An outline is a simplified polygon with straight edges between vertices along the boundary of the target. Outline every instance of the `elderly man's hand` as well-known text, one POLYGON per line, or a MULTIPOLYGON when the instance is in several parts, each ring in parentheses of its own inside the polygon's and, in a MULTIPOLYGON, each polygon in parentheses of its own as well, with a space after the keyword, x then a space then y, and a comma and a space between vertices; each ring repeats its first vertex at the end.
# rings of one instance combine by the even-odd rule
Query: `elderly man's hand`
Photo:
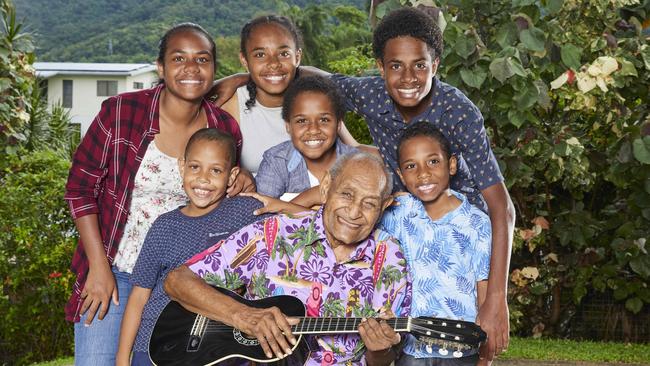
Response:
POLYGON ((368 351, 385 351, 400 343, 401 339, 399 333, 395 332, 391 326, 389 326, 385 320, 369 318, 363 321, 359 327, 359 333, 368 351))
POLYGON ((254 308, 243 305, 235 309, 232 316, 233 326, 243 332, 257 338, 267 357, 271 358, 275 357, 282 358, 292 353, 291 347, 296 344, 296 340, 291 331, 291 325, 296 325, 300 320, 286 317, 277 307, 265 308, 254 308))
POLYGON ((394 346, 399 345, 401 341, 400 334, 395 332, 392 327, 389 326, 385 320, 391 318, 395 317, 394 313, 390 309, 380 314, 380 319, 365 319, 359 327, 359 333, 367 349, 366 358, 367 364, 371 366, 378 365, 389 365, 395 358, 398 354, 392 351, 394 346))

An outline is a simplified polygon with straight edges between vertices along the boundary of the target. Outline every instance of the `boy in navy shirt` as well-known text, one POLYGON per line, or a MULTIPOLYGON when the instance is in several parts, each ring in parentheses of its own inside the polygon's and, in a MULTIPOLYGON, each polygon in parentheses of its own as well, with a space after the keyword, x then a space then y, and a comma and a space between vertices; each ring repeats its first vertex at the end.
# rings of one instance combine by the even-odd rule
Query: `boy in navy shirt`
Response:
POLYGON ((205 128, 194 133, 187 143, 183 160, 178 161, 184 189, 189 199, 190 203, 162 215, 154 222, 147 235, 131 277, 133 288, 127 304, 121 327, 119 345, 116 361, 116 365, 151 365, 148 354, 149 340, 158 316, 170 301, 162 286, 164 280, 169 272, 196 254, 215 244, 241 228, 264 217, 252 215, 254 210, 261 208, 261 204, 253 198, 237 196, 230 198, 226 197, 226 189, 236 179, 240 169, 235 165, 236 151, 234 140, 230 135, 213 128, 205 128), (133 359, 129 360, 133 349, 133 359))

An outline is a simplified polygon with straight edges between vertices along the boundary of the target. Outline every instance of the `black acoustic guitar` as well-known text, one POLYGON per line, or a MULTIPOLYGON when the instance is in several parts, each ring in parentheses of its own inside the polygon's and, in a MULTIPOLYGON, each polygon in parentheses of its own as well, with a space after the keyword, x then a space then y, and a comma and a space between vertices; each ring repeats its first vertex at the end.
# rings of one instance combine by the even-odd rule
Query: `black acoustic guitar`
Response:
MULTIPOLYGON (((170 302, 159 316, 151 336, 149 350, 151 361, 156 365, 211 365, 240 358, 263 363, 290 364, 301 364, 308 359, 309 348, 301 335, 320 334, 356 333, 363 318, 321 318, 305 317, 305 306, 300 300, 292 296, 283 295, 257 300, 247 300, 228 290, 216 287, 216 289, 248 306, 258 308, 278 307, 285 315, 300 318, 300 322, 292 327, 293 334, 297 336, 299 341, 294 347, 292 357, 280 360, 276 358, 270 359, 266 357, 258 341, 234 328, 189 311, 176 302, 170 302)), ((415 318, 403 317, 386 320, 398 332, 410 332, 428 349, 435 344, 441 353, 451 349, 455 357, 460 357, 476 350, 486 338, 486 334, 474 323, 440 318, 422 317, 415 318)))

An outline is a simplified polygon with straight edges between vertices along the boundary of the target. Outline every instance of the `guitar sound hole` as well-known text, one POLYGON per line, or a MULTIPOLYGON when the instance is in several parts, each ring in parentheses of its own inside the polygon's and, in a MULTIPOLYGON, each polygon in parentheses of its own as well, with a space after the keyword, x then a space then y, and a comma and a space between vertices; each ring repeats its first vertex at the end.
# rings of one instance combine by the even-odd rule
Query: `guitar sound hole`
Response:
POLYGON ((237 329, 233 329, 233 336, 236 341, 240 344, 246 346, 259 346, 259 342, 256 338, 252 338, 246 335, 239 330, 237 329))

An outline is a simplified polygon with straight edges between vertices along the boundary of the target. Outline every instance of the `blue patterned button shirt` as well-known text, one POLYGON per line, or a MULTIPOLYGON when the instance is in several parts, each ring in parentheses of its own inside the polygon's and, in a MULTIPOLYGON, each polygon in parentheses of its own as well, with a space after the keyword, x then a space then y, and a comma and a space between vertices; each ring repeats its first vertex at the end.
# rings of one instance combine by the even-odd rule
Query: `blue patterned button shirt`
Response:
MULTIPOLYGON (((258 193, 276 198, 281 196, 285 193, 299 193, 311 188, 309 180, 307 164, 302 154, 294 146, 291 140, 289 140, 272 147, 265 151, 255 179, 258 193)), ((347 145, 337 138, 335 143, 335 147, 337 158, 356 151, 357 149, 347 145)))
MULTIPOLYGON (((480 191, 504 180, 495 157, 491 149, 480 110, 458 89, 435 78, 432 87, 433 94, 430 106, 421 114, 411 121, 428 121, 436 126, 450 141, 453 154, 458 157, 458 172, 451 180, 451 188, 464 194, 472 203, 487 213, 487 207, 480 191)), ((351 77, 334 73, 331 78, 339 87, 345 95, 347 109, 355 112, 365 119, 372 137, 388 167, 394 172, 395 190, 407 191, 396 173, 398 167, 397 154, 397 143, 404 129, 408 126, 385 88, 385 81, 380 77, 351 77)))
MULTIPOLYGON (((400 205, 387 209, 379 226, 400 241, 412 280, 412 290, 411 317, 430 316, 469 321, 474 322, 478 313, 477 302, 477 282, 488 279, 491 244, 491 225, 487 215, 469 203, 463 195, 453 192, 462 202, 460 206, 436 221, 430 219, 421 201, 409 194, 396 198, 400 205)), ((415 357, 453 357, 452 352, 445 356, 440 355, 434 345, 431 353, 419 346, 413 337, 409 335, 406 342, 405 352, 415 357)))

